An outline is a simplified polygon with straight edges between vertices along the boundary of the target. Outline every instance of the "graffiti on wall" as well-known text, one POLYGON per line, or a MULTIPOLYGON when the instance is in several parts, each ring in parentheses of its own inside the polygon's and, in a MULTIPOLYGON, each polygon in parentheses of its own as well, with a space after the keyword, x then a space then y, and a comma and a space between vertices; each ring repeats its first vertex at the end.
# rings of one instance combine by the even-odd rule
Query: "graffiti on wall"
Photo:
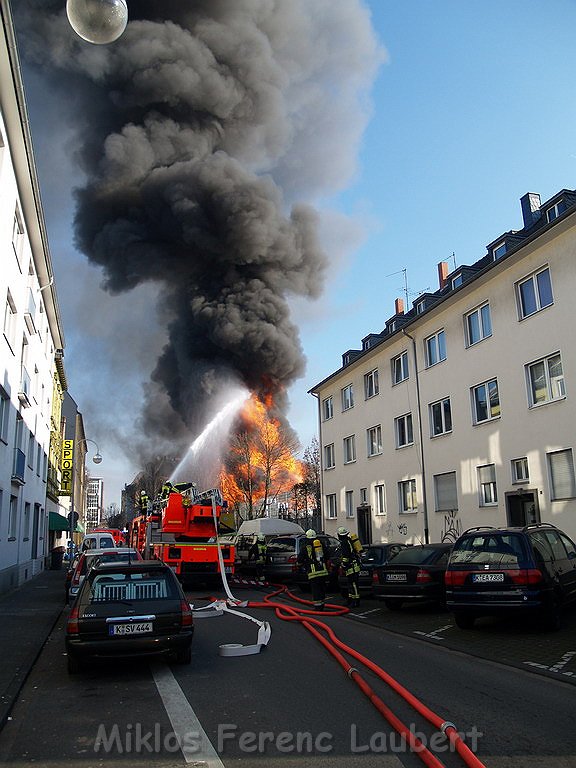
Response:
POLYGON ((441 542, 454 542, 462 533, 462 523, 458 516, 458 510, 450 510, 444 517, 444 522, 441 534, 441 542))

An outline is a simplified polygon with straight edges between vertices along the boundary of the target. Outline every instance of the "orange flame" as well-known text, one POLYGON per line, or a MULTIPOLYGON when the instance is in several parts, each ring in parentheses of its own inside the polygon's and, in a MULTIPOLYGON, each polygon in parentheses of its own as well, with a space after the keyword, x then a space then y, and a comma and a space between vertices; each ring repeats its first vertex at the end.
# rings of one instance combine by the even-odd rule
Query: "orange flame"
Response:
POLYGON ((295 484, 302 482, 303 476, 303 465, 292 453, 297 446, 287 435, 280 422, 273 414, 274 404, 271 396, 267 396, 264 400, 253 394, 246 402, 240 415, 241 425, 231 443, 229 450, 229 458, 221 472, 220 482, 224 498, 231 504, 246 502, 249 497, 256 503, 292 489, 295 484))

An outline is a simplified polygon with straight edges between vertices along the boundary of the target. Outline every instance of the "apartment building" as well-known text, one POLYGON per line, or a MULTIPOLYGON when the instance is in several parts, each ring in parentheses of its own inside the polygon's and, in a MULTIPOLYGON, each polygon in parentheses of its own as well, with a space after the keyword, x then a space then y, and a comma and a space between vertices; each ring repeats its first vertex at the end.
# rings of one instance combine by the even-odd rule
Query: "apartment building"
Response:
POLYGON ((87 532, 96 528, 101 524, 103 514, 103 500, 104 484, 102 478, 89 478, 87 483, 86 506, 86 514, 85 519, 87 532))
POLYGON ((344 352, 341 367, 309 391, 318 399, 321 452, 324 529, 333 534, 340 524, 356 530, 363 542, 396 540, 414 543, 455 539, 465 529, 474 526, 522 525, 540 521, 553 522, 576 539, 576 484, 574 462, 576 435, 576 347, 573 340, 576 321, 576 191, 563 189, 543 204, 537 194, 529 193, 521 199, 523 229, 503 233, 488 244, 485 255, 476 262, 450 271, 447 262, 438 264, 439 290, 419 295, 407 312, 401 299, 396 301, 395 314, 386 321, 383 331, 366 335, 360 348, 344 352))
POLYGON ((47 499, 48 457, 57 462, 57 446, 50 452, 51 434, 59 434, 58 404, 54 402, 54 393, 66 387, 61 358, 64 341, 42 209, 9 5, 5 0, 0 0, 0 299, 3 308, 2 331, 0 335, 0 591, 16 586, 44 568, 49 550, 50 513, 60 516, 55 486, 47 499))

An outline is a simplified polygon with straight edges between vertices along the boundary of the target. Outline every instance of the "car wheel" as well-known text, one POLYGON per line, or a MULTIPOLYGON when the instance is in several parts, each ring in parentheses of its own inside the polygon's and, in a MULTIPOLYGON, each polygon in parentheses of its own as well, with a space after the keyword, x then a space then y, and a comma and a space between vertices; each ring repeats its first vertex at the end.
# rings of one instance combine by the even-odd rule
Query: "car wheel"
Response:
POLYGON ((461 629, 470 629, 474 627, 475 617, 473 616, 461 613, 454 613, 454 620, 457 626, 461 629))
POLYGON ((175 652, 175 662, 182 665, 191 663, 192 655, 191 646, 186 647, 188 648, 175 652))
POLYGON ((397 611, 401 610, 403 604, 402 600, 398 599, 384 599, 384 603, 387 608, 392 611, 397 611))
POLYGON ((82 666, 80 661, 77 657, 72 654, 68 653, 67 658, 67 666, 68 674, 72 675, 77 674, 81 671, 82 666))

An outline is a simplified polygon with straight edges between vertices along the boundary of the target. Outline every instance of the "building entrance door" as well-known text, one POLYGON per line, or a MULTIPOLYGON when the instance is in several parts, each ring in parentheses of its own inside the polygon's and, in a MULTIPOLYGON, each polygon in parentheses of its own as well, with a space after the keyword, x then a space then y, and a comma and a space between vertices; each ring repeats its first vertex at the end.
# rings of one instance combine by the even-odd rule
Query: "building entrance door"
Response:
POLYGON ((368 505, 357 507, 358 525, 358 535, 360 542, 364 545, 372 544, 371 508, 368 505))
POLYGON ((540 517, 537 490, 532 490, 523 489, 520 491, 506 493, 507 526, 513 526, 522 527, 528 525, 540 523, 540 517))

